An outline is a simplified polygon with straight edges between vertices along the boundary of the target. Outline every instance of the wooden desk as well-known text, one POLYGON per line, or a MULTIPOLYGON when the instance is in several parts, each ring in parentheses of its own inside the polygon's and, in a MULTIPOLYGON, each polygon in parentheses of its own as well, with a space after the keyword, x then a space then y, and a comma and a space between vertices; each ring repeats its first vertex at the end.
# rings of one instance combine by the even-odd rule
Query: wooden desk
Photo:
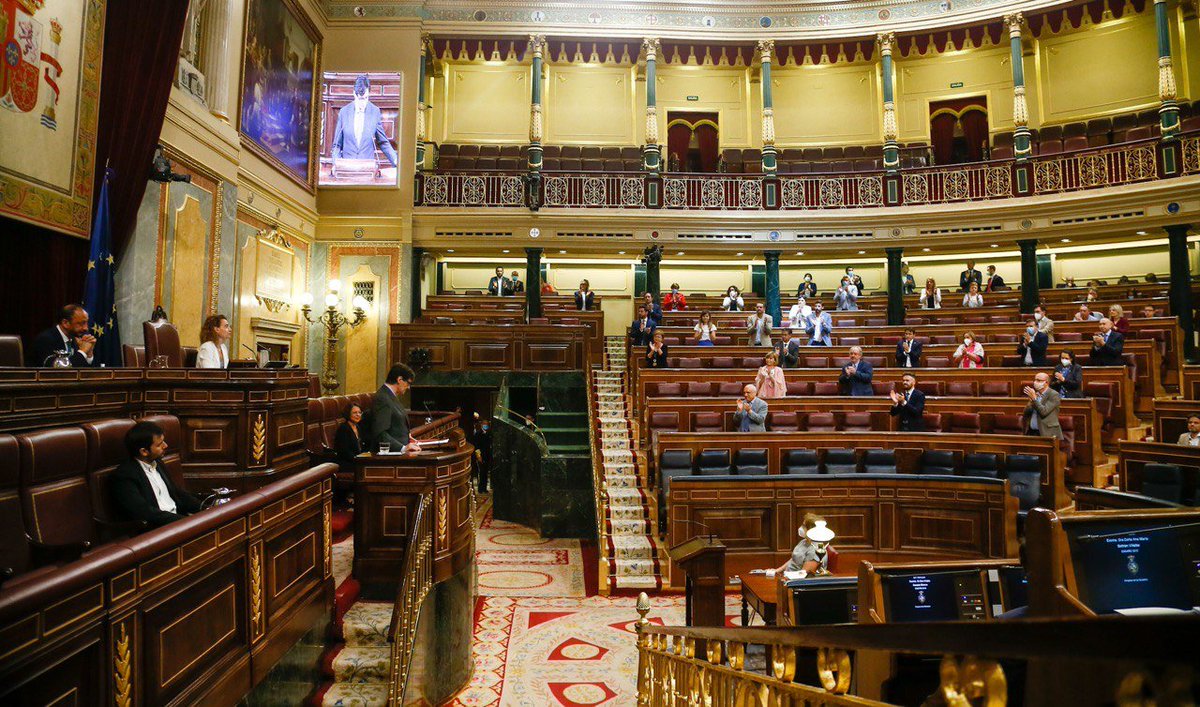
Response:
POLYGON ((593 354, 588 349, 589 328, 585 325, 530 325, 526 324, 473 326, 414 324, 390 324, 389 359, 392 363, 406 363, 414 349, 424 349, 429 352, 431 368, 443 371, 491 370, 496 371, 567 371, 584 369, 593 354))
POLYGON ((742 626, 750 626, 750 610, 763 618, 764 623, 769 626, 776 625, 776 616, 779 582, 777 577, 768 577, 764 575, 748 574, 741 577, 742 585, 742 610, 741 614, 742 626))

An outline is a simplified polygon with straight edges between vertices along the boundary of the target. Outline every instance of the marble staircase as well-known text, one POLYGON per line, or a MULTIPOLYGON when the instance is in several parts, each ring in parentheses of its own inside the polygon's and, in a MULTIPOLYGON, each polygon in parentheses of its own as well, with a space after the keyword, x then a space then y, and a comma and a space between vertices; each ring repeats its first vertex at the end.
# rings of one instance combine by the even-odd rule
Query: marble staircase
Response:
POLYGON ((606 341, 605 368, 592 371, 597 427, 592 433, 597 435, 602 457, 601 493, 607 498, 605 518, 607 540, 600 549, 602 562, 608 564, 608 591, 657 590, 662 588, 660 553, 655 535, 657 510, 651 500, 653 495, 646 481, 645 469, 640 464, 633 446, 633 433, 627 388, 627 376, 624 343, 621 337, 608 337, 606 341))

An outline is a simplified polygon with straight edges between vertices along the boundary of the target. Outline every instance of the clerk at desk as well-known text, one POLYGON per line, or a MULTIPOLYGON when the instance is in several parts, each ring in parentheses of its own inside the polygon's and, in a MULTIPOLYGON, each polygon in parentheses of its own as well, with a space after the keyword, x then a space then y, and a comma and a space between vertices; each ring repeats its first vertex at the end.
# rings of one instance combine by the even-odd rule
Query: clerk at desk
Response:
POLYGON ((817 550, 817 543, 808 539, 808 532, 817 526, 818 521, 824 523, 824 518, 812 513, 806 513, 803 519, 803 524, 798 530, 800 540, 793 549, 791 558, 780 567, 767 570, 767 575, 772 576, 785 572, 797 572, 802 571, 810 575, 817 573, 819 569, 824 571, 828 570, 829 551, 826 546, 826 552, 819 554, 817 550))

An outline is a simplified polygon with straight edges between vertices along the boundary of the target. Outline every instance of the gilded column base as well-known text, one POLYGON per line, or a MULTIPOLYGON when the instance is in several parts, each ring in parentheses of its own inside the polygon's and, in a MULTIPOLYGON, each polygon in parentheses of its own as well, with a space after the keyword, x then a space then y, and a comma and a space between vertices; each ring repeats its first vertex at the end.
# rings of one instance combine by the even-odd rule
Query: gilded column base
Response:
POLYGON ((1019 161, 1023 161, 1029 159, 1032 155, 1031 131, 1026 126, 1020 126, 1014 132, 1014 157, 1019 161))
POLYGON ((886 171, 898 171, 900 167, 899 152, 899 144, 894 140, 889 140, 884 143, 883 160, 883 166, 886 171))
POLYGON ((661 148, 659 144, 650 143, 643 146, 643 169, 649 173, 656 174, 661 171, 662 167, 661 154, 661 148))
POLYGON ((1181 129, 1178 104, 1173 100, 1164 101, 1159 111, 1161 136, 1163 140, 1168 140, 1176 138, 1181 129))

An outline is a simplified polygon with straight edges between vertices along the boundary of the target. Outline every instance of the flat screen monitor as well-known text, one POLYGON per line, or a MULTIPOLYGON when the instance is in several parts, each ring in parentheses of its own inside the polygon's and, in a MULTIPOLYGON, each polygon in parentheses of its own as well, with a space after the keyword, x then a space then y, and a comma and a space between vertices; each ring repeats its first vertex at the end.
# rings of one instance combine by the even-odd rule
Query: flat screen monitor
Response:
POLYGON ((975 620, 987 618, 987 610, 985 606, 982 573, 977 569, 921 573, 881 574, 887 622, 903 623, 940 621, 975 620))
POLYGON ((857 621, 858 586, 857 578, 835 577, 837 578, 815 578, 791 581, 787 583, 793 598, 793 617, 796 625, 817 625, 853 623, 857 621))
POLYGON ((1100 614, 1132 609, 1166 609, 1189 610, 1200 605, 1200 523, 1130 519, 1065 525, 1078 587, 1078 598, 1088 607, 1100 614))
POLYGON ((1018 565, 998 568, 988 570, 988 578, 989 596, 992 606, 992 612, 994 616, 1021 607, 1028 606, 1028 579, 1024 568, 1018 565))

